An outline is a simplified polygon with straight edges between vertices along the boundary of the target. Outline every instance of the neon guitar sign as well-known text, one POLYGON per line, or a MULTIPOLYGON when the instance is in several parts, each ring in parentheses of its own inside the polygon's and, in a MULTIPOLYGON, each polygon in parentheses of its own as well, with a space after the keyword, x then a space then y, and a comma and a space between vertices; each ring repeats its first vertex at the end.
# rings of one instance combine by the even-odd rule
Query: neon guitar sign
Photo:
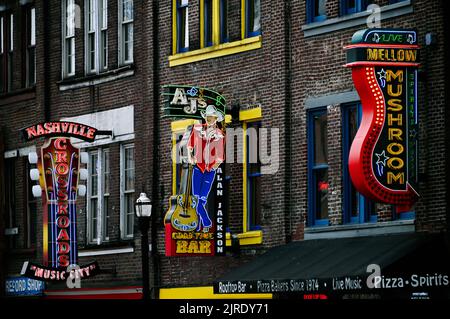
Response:
MULTIPOLYGON (((43 266, 26 261, 22 269, 22 274, 30 278, 47 281, 60 281, 72 278, 84 278, 93 276, 100 271, 97 261, 83 266, 78 266, 77 231, 77 213, 76 208, 77 194, 81 188, 85 194, 85 186, 79 185, 79 179, 87 179, 87 169, 80 169, 82 155, 79 149, 72 145, 69 137, 74 137, 86 140, 92 141, 99 132, 95 129, 78 123, 60 122, 50 122, 35 125, 22 130, 22 134, 26 140, 42 137, 47 137, 40 151, 39 155, 34 153, 35 160, 29 162, 37 165, 37 173, 33 175, 30 170, 30 177, 35 180, 39 180, 39 185, 33 186, 33 195, 42 197, 43 217, 43 266), (38 189, 35 195, 34 187, 38 189)), ((100 134, 109 133, 106 131, 100 131, 100 134)), ((87 164, 87 155, 83 161, 87 164)))
POLYGON ((357 191, 377 202, 392 204, 397 206, 397 212, 409 211, 417 200, 419 196, 415 189, 418 181, 418 164, 417 157, 418 153, 417 136, 418 128, 417 105, 417 74, 419 53, 416 31, 405 30, 369 29, 358 31, 353 35, 352 44, 346 47, 347 53, 347 62, 346 66, 351 68, 353 81, 361 100, 363 113, 360 127, 351 146, 349 158, 349 171, 354 185, 357 191))
POLYGON ((175 168, 174 193, 169 200, 169 206, 164 218, 165 236, 165 256, 225 256, 226 238, 226 197, 225 166, 224 161, 226 100, 221 94, 210 89, 196 86, 182 85, 164 85, 163 92, 165 103, 163 107, 165 117, 176 119, 191 119, 198 120, 192 125, 187 126, 180 141, 176 144, 173 150, 173 160, 179 160, 179 170, 175 168))
POLYGON ((79 150, 70 144, 70 138, 50 138, 41 150, 41 157, 43 162, 44 172, 45 194, 48 205, 47 223, 48 227, 47 231, 48 235, 47 242, 48 246, 44 241, 44 247, 49 246, 52 251, 44 251, 44 259, 46 255, 48 265, 55 267, 66 267, 72 264, 77 264, 76 225, 76 202, 79 166, 80 167, 79 150))

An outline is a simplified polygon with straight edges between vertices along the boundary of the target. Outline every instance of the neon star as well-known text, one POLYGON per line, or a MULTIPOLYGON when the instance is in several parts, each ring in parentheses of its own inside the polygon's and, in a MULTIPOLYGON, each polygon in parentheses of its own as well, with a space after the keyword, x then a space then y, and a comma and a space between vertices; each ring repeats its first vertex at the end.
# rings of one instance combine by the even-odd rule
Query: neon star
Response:
POLYGON ((378 159, 376 163, 377 165, 382 164, 380 165, 386 166, 386 161, 391 157, 388 157, 385 155, 385 151, 383 150, 384 151, 379 154, 375 153, 375 155, 376 155, 378 159))
POLYGON ((386 79, 386 73, 384 69, 380 69, 382 70, 376 73, 379 75, 379 79, 381 80, 382 79, 386 79))

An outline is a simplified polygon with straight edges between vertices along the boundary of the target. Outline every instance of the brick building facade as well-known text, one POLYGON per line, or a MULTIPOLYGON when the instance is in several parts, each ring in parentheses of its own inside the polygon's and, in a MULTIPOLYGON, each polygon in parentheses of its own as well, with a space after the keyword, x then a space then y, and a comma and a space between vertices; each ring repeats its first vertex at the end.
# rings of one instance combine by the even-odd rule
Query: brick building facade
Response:
MULTIPOLYGON (((4 85, 0 97, 1 205, 0 260, 3 264, 2 277, 17 276, 25 260, 40 262, 42 258, 42 203, 31 196, 26 155, 41 145, 21 140, 19 132, 21 128, 44 121, 64 119, 89 124, 102 130, 113 130, 113 136, 100 138, 95 143, 78 143, 90 156, 87 196, 78 200, 78 241, 80 265, 96 259, 105 272, 81 283, 86 287, 108 289, 121 287, 129 292, 141 285, 140 237, 134 219, 133 205, 140 193, 145 192, 153 200, 151 285, 159 288, 161 298, 175 296, 179 287, 210 287, 215 280, 233 269, 245 264, 273 247, 301 240, 422 232, 447 232, 449 222, 446 130, 445 121, 448 116, 445 64, 447 37, 444 26, 443 0, 369 1, 379 5, 381 28, 416 28, 422 52, 419 84, 420 154, 419 158, 420 198, 413 212, 398 215, 390 205, 372 203, 353 191, 346 166, 352 131, 358 125, 359 97, 354 88, 350 70, 346 68, 344 47, 356 31, 367 28, 367 1, 270 1, 262 0, 158 1, 124 0, 4 1, 0 2, 4 48, 9 48, 9 26, 13 25, 14 48, 10 54, 2 51, 2 77, 4 85), (250 146, 236 139, 236 161, 227 165, 228 196, 227 257, 165 257, 163 219, 177 179, 171 156, 173 140, 195 121, 167 119, 163 116, 161 86, 170 84, 191 85, 215 89, 226 98, 229 111, 226 127, 246 131, 253 127, 279 129, 279 143, 271 144, 269 154, 279 154, 268 166, 279 167, 275 173, 261 175, 264 165, 252 169, 243 156, 250 146), (30 10, 35 10, 35 83, 30 82, 29 51, 28 34, 30 10), (310 157, 314 152, 323 156, 320 166, 310 157), (101 165, 99 171, 92 166, 93 161, 101 165), (318 190, 315 181, 324 186, 318 190)), ((65 295, 64 287, 48 284, 47 295, 65 295)))

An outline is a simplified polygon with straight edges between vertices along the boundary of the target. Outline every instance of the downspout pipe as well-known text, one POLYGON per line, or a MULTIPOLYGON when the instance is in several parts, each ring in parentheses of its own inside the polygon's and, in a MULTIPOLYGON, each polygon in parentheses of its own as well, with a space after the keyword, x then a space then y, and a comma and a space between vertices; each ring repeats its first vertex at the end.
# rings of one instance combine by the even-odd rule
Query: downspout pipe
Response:
MULTIPOLYGON (((449 124, 450 118, 450 32, 443 32, 444 52, 444 64, 445 72, 443 73, 445 78, 445 88, 444 93, 446 106, 445 107, 445 122, 449 124)), ((450 195, 450 165, 449 161, 450 145, 450 139, 446 137, 445 142, 446 161, 445 165, 446 185, 446 199, 447 203, 446 208, 446 215, 447 225, 446 234, 447 248, 450 247, 450 195)), ((444 25, 444 30, 450 30, 450 20, 446 18, 450 14, 450 10, 446 4, 444 0, 440 0, 443 14, 442 17, 444 25)), ((445 136, 450 136, 450 125, 444 125, 445 132, 445 136)))
POLYGON ((291 14, 292 0, 284 0, 284 11, 285 21, 284 25, 285 31, 285 57, 287 62, 285 72, 285 93, 286 91, 285 100, 285 151, 285 195, 284 200, 285 204, 284 212, 285 210, 285 239, 286 243, 292 242, 292 207, 291 203, 292 197, 292 133, 292 123, 291 119, 292 111, 292 49, 291 45, 292 43, 292 27, 291 14))
POLYGON ((159 1, 152 1, 153 35, 152 33, 153 44, 152 42, 153 50, 153 160, 152 165, 153 169, 152 190, 153 211, 158 215, 153 217, 151 220, 151 241, 152 247, 151 252, 151 256, 153 267, 153 299, 159 299, 160 275, 160 258, 157 245, 158 240, 157 231, 158 220, 163 214, 160 196, 159 195, 159 180, 160 178, 159 173, 160 165, 159 167, 160 131, 160 116, 159 112, 160 90, 160 77, 159 54, 159 1))
POLYGON ((51 95, 50 66, 50 42, 51 44, 50 33, 51 25, 52 21, 50 11, 50 1, 43 1, 43 16, 45 17, 43 20, 43 47, 44 59, 43 57, 44 67, 43 73, 44 77, 44 83, 43 106, 44 120, 45 122, 50 121, 51 117, 51 95))

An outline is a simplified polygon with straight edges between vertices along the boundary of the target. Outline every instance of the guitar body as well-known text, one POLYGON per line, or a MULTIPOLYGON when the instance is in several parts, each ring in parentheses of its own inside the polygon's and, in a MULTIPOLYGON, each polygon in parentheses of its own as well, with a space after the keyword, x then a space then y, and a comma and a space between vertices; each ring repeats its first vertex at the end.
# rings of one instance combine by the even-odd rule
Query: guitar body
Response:
POLYGON ((196 204, 197 206, 196 198, 193 196, 186 197, 186 194, 182 194, 170 197, 171 206, 167 214, 166 213, 165 223, 171 223, 174 228, 180 231, 194 231, 197 227, 199 222, 198 217, 196 210, 196 204), (187 197, 187 204, 184 202, 187 197))

